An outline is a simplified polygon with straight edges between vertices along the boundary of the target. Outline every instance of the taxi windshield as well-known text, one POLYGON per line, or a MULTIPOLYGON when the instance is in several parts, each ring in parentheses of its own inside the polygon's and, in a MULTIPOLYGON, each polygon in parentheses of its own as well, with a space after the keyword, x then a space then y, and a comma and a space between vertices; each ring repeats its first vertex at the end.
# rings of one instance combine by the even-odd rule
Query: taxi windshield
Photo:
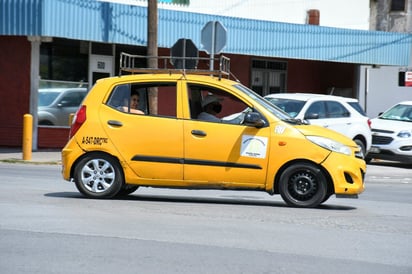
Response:
POLYGON ((244 93, 245 93, 256 101, 262 106, 278 118, 284 121, 292 122, 293 118, 293 117, 288 114, 281 109, 264 98, 252 90, 248 88, 241 84, 237 84, 233 86, 244 93))

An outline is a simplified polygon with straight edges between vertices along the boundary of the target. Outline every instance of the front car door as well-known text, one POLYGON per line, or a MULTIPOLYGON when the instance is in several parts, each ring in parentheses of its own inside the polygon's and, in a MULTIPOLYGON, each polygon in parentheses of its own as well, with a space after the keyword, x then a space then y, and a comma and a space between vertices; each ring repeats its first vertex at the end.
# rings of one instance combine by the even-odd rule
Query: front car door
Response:
POLYGON ((305 113, 304 118, 308 120, 312 124, 322 126, 329 129, 337 131, 344 134, 351 122, 350 119, 350 113, 341 103, 334 101, 322 100, 324 101, 316 101, 311 104, 307 109, 305 113), (315 119, 309 119, 315 116, 313 115, 317 115, 315 119))
POLYGON ((184 171, 184 179, 208 187, 223 187, 228 186, 242 188, 264 188, 269 155, 269 141, 270 131, 269 127, 259 128, 242 125, 239 120, 212 122, 199 120, 197 116, 202 110, 202 100, 208 95, 213 95, 221 98, 222 112, 216 115, 220 118, 231 116, 235 113, 240 113, 248 108, 247 104, 228 90, 211 86, 201 83, 193 83, 187 82, 186 88, 187 102, 191 104, 190 118, 184 122, 184 156, 185 160, 184 171))

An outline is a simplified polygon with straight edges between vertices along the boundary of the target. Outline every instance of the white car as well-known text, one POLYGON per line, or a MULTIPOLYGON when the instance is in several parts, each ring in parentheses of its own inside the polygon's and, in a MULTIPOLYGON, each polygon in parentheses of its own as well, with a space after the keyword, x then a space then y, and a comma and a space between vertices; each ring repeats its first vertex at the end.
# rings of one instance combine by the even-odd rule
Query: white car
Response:
POLYGON ((404 101, 393 106, 376 118, 372 119, 372 146, 366 158, 369 162, 372 158, 395 161, 412 163, 412 101, 404 101))
POLYGON ((370 126, 371 120, 366 116, 357 99, 338 96, 307 93, 276 93, 265 96, 265 98, 286 112, 294 118, 308 121, 311 124, 322 126, 336 131, 354 140, 362 150, 365 156, 371 146, 372 140, 372 136, 370 126))

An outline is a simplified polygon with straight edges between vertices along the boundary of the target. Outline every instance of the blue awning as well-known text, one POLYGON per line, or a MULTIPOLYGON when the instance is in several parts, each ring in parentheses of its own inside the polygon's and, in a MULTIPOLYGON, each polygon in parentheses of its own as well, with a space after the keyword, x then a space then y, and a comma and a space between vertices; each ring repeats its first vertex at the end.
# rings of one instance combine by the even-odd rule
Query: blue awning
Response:
MULTIPOLYGON (((170 48, 179 38, 191 39, 201 50, 201 30, 208 21, 220 21, 227 30, 227 46, 223 49, 225 53, 272 57, 351 63, 402 66, 409 66, 411 57, 412 34, 402 33, 356 30, 256 20, 159 9, 158 14, 158 47, 170 48)), ((80 40, 143 46, 147 46, 147 8, 138 6, 92 0, 0 0, 0 35, 37 36, 59 37, 80 40)))

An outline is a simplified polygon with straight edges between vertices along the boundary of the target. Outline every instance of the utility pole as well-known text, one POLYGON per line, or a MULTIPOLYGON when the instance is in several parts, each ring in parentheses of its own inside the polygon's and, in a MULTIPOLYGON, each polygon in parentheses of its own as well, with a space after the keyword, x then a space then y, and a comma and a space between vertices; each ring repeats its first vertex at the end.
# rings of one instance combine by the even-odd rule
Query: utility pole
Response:
MULTIPOLYGON (((147 27, 148 31, 147 35, 148 39, 147 48, 147 54, 149 57, 147 60, 147 64, 148 68, 152 68, 154 69, 158 68, 158 57, 157 59, 158 53, 157 39, 158 31, 158 15, 157 0, 148 0, 148 23, 147 27)), ((149 92, 149 106, 151 114, 157 114, 157 109, 158 93, 157 88, 151 88, 149 92)))
MULTIPOLYGON (((147 55, 150 56, 157 57, 158 51, 157 41, 158 27, 158 15, 157 0, 148 0, 148 34, 147 55)), ((147 64, 149 68, 157 68, 158 66, 158 62, 157 58, 149 58, 148 60, 148 64, 147 64)))

